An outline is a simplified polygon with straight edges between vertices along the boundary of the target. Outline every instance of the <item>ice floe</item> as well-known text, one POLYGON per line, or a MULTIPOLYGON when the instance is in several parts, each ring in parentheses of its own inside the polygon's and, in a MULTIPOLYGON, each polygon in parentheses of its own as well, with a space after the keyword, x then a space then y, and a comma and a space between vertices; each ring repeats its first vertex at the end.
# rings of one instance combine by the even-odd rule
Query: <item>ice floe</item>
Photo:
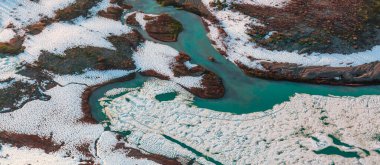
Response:
MULTIPOLYGON (((380 130, 380 124, 377 120, 380 114, 380 96, 344 97, 333 97, 315 96, 304 94, 297 94, 289 99, 291 101, 274 106, 272 110, 241 115, 237 115, 200 108, 191 105, 193 96, 173 82, 153 79, 144 83, 143 88, 131 88, 126 94, 116 98, 102 98, 100 102, 111 123, 111 129, 118 131, 142 131, 146 134, 160 134, 169 136, 225 164, 277 164, 281 163, 292 164, 327 164, 333 162, 337 164, 355 164, 360 163, 373 164, 379 161, 380 157, 374 150, 379 149, 380 145, 373 130, 380 130), (338 154, 326 155, 315 153, 328 146, 339 148, 344 152, 355 152, 359 157, 346 158, 338 154), (174 100, 162 102, 154 99, 155 95, 166 93, 173 90, 179 93, 174 100), (330 134, 353 147, 348 148, 338 144, 331 139, 330 134), (325 145, 319 145, 322 141, 325 145)), ((155 145, 149 145, 148 151, 155 151, 155 145)))

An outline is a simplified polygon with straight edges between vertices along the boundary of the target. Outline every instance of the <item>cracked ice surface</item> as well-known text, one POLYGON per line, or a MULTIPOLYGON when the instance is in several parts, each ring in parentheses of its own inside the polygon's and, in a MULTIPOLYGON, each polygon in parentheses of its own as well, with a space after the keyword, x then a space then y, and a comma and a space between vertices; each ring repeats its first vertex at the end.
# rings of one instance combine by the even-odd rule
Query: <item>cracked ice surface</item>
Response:
POLYGON ((340 164, 356 164, 360 163, 373 164, 380 161, 380 156, 373 151, 380 148, 380 142, 374 138, 376 130, 380 130, 380 123, 376 122, 380 115, 380 96, 344 97, 333 97, 315 96, 304 94, 296 94, 287 102, 274 106, 272 110, 241 115, 237 115, 200 108, 190 105, 194 97, 179 86, 172 82, 153 79, 148 81, 140 88, 132 88, 124 95, 114 99, 105 97, 100 100, 105 112, 110 119, 112 129, 120 131, 127 130, 135 131, 139 130, 147 133, 164 134, 172 137, 225 164, 233 164, 233 160, 238 164, 256 163, 261 164, 277 164, 283 162, 287 164, 327 164, 333 162, 340 164), (336 146, 328 137, 329 133, 343 141, 355 147, 349 149, 340 146, 341 150, 358 152, 360 159, 352 158, 347 158, 337 155, 319 155, 313 152, 329 146, 336 146), (174 100, 161 102, 155 99, 155 95, 175 91, 179 94, 174 100), (370 151, 370 155, 366 155, 360 148, 370 151), (317 137, 321 142, 315 142, 311 137, 317 137), (324 115, 325 120, 321 120, 324 115))

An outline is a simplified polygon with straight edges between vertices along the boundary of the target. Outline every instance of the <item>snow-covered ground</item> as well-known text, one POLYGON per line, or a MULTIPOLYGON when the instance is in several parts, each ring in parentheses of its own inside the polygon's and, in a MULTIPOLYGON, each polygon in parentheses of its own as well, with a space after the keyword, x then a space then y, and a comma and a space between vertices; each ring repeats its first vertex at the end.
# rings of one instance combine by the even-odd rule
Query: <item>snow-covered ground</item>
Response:
POLYGON ((5 29, 1 31, 0 32, 0 42, 8 42, 13 38, 14 38, 16 34, 13 30, 8 28, 9 29, 5 29))
MULTIPOLYGON (((157 163, 148 160, 131 158, 124 156, 126 155, 128 151, 120 149, 115 149, 116 144, 120 143, 120 141, 116 139, 116 135, 118 134, 107 131, 102 134, 102 135, 97 142, 97 153, 102 162, 99 163, 106 165, 123 165, 127 164, 142 165, 156 165, 157 163)), ((131 146, 127 146, 123 145, 126 147, 130 147, 134 148, 131 146)))
POLYGON ((30 62, 37 60, 39 55, 42 50, 61 55, 63 55, 65 50, 75 47, 81 47, 90 46, 106 48, 110 49, 114 49, 113 45, 108 41, 107 42, 106 38, 113 35, 119 36, 117 35, 126 34, 132 30, 128 26, 122 25, 120 21, 115 21, 110 19, 99 17, 95 17, 88 19, 77 19, 74 24, 61 22, 52 24, 44 29, 40 34, 33 36, 28 37, 23 45, 26 47, 25 52, 19 56, 24 60, 30 62))
POLYGON ((125 19, 126 19, 130 16, 134 14, 135 14, 135 18, 137 22, 138 22, 141 27, 141 28, 145 30, 145 28, 146 24, 150 21, 144 19, 145 16, 153 17, 157 17, 159 15, 150 14, 146 14, 142 12, 130 12, 132 13, 127 13, 129 14, 125 15, 125 19))
MULTIPOLYGON (((75 147, 84 143, 94 144, 96 139, 99 138, 104 130, 102 125, 87 124, 79 122, 79 120, 83 115, 81 108, 81 96, 87 86, 75 84, 71 84, 62 87, 58 86, 49 90, 44 93, 52 97, 49 101, 45 101, 37 100, 29 102, 22 108, 9 113, 0 114, 0 129, 3 131, 34 135, 38 135, 42 137, 49 137, 52 132, 52 140, 58 144, 65 143, 65 144, 59 152, 63 156, 68 150, 74 155, 83 155, 75 149, 75 147)), ((100 81, 96 83, 101 83, 102 78, 106 75, 99 74, 100 81)))
MULTIPOLYGON (((116 141, 110 138, 110 133, 105 132, 103 125, 85 123, 79 120, 84 116, 82 109, 82 95, 85 89, 89 86, 106 82, 110 80, 128 75, 135 71, 118 70, 98 71, 88 69, 83 74, 69 75, 51 75, 59 85, 43 93, 51 97, 48 101, 35 100, 29 102, 21 108, 12 112, 0 114, 0 130, 16 134, 37 135, 41 137, 52 137, 52 141, 57 144, 65 144, 56 152, 48 154, 39 149, 24 148, 16 148, 6 144, 1 144, 0 151, 0 164, 77 164, 82 159, 90 159, 103 164, 155 164, 154 162, 143 159, 134 159, 126 156, 120 151, 113 151, 116 141), (93 158, 87 156, 77 149, 84 144, 88 144, 93 158), (95 144, 99 146, 96 150, 95 144)), ((112 35, 128 34, 132 29, 120 22, 96 16, 97 11, 104 9, 111 5, 109 0, 104 0, 89 11, 92 13, 87 18, 80 17, 70 22, 56 22, 48 26, 40 33, 36 35, 25 34, 26 41, 22 45, 26 47, 25 52, 15 56, 0 57, 0 81, 15 79, 7 83, 0 83, 0 88, 6 88, 15 81, 27 81, 33 83, 33 79, 19 75, 17 71, 24 69, 23 65, 35 62, 42 51, 47 51, 64 56, 64 51, 70 48, 91 46, 112 49, 116 49, 106 38, 112 35)), ((23 28, 38 21, 43 17, 54 17, 54 11, 61 9, 75 2, 74 0, 55 1, 41 0, 37 3, 29 0, 18 0, 12 1, 0 0, 0 42, 8 42, 17 34, 24 34, 23 28), (11 23, 16 27, 6 28, 11 23)))
MULTIPOLYGON (((226 52, 230 61, 235 62, 240 62, 252 68, 256 68, 261 69, 260 62, 265 61, 272 62, 293 63, 305 66, 322 66, 343 67, 360 65, 380 60, 380 46, 376 46, 371 50, 347 55, 339 54, 329 54, 313 53, 309 55, 307 54, 298 54, 297 52, 273 51, 258 47, 254 43, 250 41, 250 37, 245 33, 249 27, 248 25, 253 24, 264 26, 257 20, 241 13, 232 11, 227 8, 222 10, 217 10, 209 6, 209 2, 214 0, 201 0, 216 17, 220 21, 220 25, 214 25, 210 24, 209 29, 210 29, 209 38, 217 42, 215 46, 226 52), (219 34, 218 27, 223 29, 227 33, 227 37, 219 34), (248 57, 250 56, 257 60, 252 61, 248 57)), ((275 4, 281 4, 286 3, 286 0, 243 0, 237 1, 231 0, 227 0, 227 3, 246 3, 258 5, 264 5, 275 6, 275 4)))
POLYGON ((173 72, 171 68, 175 62, 175 57, 179 55, 178 51, 168 46, 152 42, 153 41, 147 41, 139 47, 137 51, 133 56, 133 60, 134 60, 137 67, 142 71, 153 70, 163 75, 167 76, 173 81, 184 86, 189 88, 194 87, 202 87, 201 84, 202 76, 195 77, 187 76, 175 77, 173 72))
MULTIPOLYGON (((241 115, 235 115, 196 107, 191 105, 193 96, 178 85, 169 81, 150 79, 140 88, 131 88, 121 96, 116 98, 105 97, 99 100, 110 120, 112 130, 139 132, 143 134, 155 134, 155 136, 167 135, 225 164, 313 164, 328 164, 332 162, 336 164, 375 164, 380 161, 380 155, 374 151, 380 148, 380 143, 376 137, 376 130, 380 130, 380 123, 376 121, 380 116, 380 96, 364 96, 356 98, 350 97, 333 97, 313 96, 305 94, 298 94, 292 97, 290 101, 277 105, 271 110, 241 115), (336 155, 319 155, 313 152, 329 146, 334 146, 345 152, 356 152, 361 158, 346 158, 336 155), (175 91, 179 93, 174 100, 160 102, 154 96, 175 91), (350 147, 334 144, 329 136, 330 134, 353 147, 350 147), (371 154, 364 153, 367 149, 371 154)), ((147 151, 154 150, 154 144, 147 151)), ((134 137, 133 133, 127 139, 134 137)))
POLYGON ((39 4, 31 0, 0 0, 0 29, 4 28, 11 23, 18 28, 25 27, 34 23, 38 22, 41 18, 45 17, 49 17, 51 18, 55 15, 55 11, 66 7, 75 2, 75 0, 39 0, 39 4))
MULTIPOLYGON (((171 81, 165 81, 153 79, 147 82, 141 88, 123 89, 115 89, 107 93, 100 101, 111 120, 113 130, 131 130, 126 147, 138 148, 151 153, 161 154, 171 158, 183 157, 204 164, 211 164, 204 157, 200 157, 177 144, 166 139, 163 135, 169 136, 219 161, 231 164, 234 159, 239 164, 257 162, 261 164, 272 164, 284 161, 289 164, 298 163, 329 163, 331 159, 338 163, 348 164, 357 162, 369 164, 380 161, 373 149, 380 149, 380 143, 373 138, 380 127, 378 123, 380 96, 365 96, 357 98, 345 97, 330 97, 299 95, 292 97, 290 102, 283 103, 268 111, 243 115, 234 115, 191 106, 193 96, 181 87, 201 87, 202 76, 194 77, 188 76, 174 77, 171 67, 180 52, 170 47, 146 40, 133 55, 138 71, 154 70, 161 74, 169 77, 171 81), (344 159, 339 156, 316 155, 312 150, 317 150, 332 145, 344 150, 358 152, 361 158, 344 159), (173 101, 160 102, 155 99, 156 95, 175 91, 180 93, 173 101), (349 148, 336 145, 327 137, 331 134, 355 147, 349 148), (304 132, 318 138, 320 143, 299 133, 302 128, 304 132), (326 115, 327 126, 319 119, 326 115), (367 155, 360 148, 369 150, 372 155, 367 155), (118 98, 111 98, 120 93, 126 93, 118 98)), ((115 134, 104 130, 104 125, 84 123, 79 120, 84 116, 82 109, 82 94, 87 87, 125 76, 136 71, 117 70, 99 71, 88 69, 83 74, 67 75, 50 74, 59 85, 43 93, 51 97, 49 101, 33 100, 16 111, 0 114, 0 130, 19 134, 36 135, 43 137, 52 137, 52 141, 58 144, 65 143, 57 152, 48 154, 39 149, 17 148, 2 143, 0 150, 0 164, 24 164, 28 163, 47 164, 78 164, 78 160, 89 158, 76 148, 87 143, 95 161, 102 164, 156 164, 150 160, 127 158, 123 150, 113 150, 119 141, 115 134), (67 152, 72 155, 67 158, 67 152)), ((15 56, 0 57, 0 81, 15 79, 7 83, 0 83, 0 89, 6 88, 15 81, 25 81, 33 83, 33 79, 16 74, 27 63, 31 64, 37 60, 41 50, 63 55, 65 50, 75 47, 93 46, 111 49, 116 49, 106 38, 112 35, 128 34, 132 29, 120 22, 96 16, 97 12, 111 6, 110 0, 104 0, 90 10, 89 18, 80 17, 70 22, 56 22, 48 26, 40 33, 36 35, 25 34, 25 52, 15 56)), ((320 65, 345 66, 348 62, 357 65, 380 58, 369 54, 378 52, 379 48, 374 48, 374 51, 364 53, 345 56, 339 55, 323 55, 314 54, 309 56, 283 52, 273 52, 253 47, 245 33, 245 23, 253 21, 245 16, 228 11, 212 11, 221 21, 228 38, 219 38, 217 27, 211 26, 211 37, 217 41, 218 46, 228 45, 227 52, 231 61, 237 60, 252 67, 256 66, 255 62, 250 62, 247 57, 251 55, 258 59, 282 62, 301 62, 305 65, 320 65)), ((40 0, 38 4, 29 0, 0 0, 0 42, 7 42, 16 35, 24 35, 23 28, 38 21, 43 17, 54 17, 54 11, 72 4, 75 0, 40 0), (4 28, 11 23, 15 25, 14 29, 4 28)), ((245 3, 268 5, 282 4, 285 0, 271 1, 239 0, 245 3)), ((190 68, 195 66, 188 61, 184 64, 190 68)), ((137 20, 143 25, 142 13, 137 20)), ((207 6, 209 0, 203 0, 207 6)))
POLYGON ((79 163, 69 157, 64 158, 56 154, 46 154, 43 150, 37 149, 30 149, 25 147, 21 148, 11 147, 13 146, 7 145, 3 145, 1 146, 0 155, 0 163, 6 165, 23 165, 28 164, 49 165, 53 164, 58 165, 73 165, 79 163))
MULTIPOLYGON (((281 7, 286 4, 286 3, 290 1, 291 0, 236 0, 233 2, 237 3, 246 4, 258 5, 262 5, 276 7, 281 7)), ((202 1, 206 2, 209 0, 204 0, 202 1)))

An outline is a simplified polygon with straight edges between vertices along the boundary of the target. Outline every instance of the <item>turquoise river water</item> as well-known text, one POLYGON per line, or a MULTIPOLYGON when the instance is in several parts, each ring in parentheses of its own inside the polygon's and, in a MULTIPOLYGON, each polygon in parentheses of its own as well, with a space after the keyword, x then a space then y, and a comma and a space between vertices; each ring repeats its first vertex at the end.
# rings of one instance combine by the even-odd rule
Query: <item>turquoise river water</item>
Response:
MULTIPOLYGON (((133 10, 137 10, 152 14, 166 13, 172 16, 183 24, 184 30, 180 35, 177 42, 165 43, 157 41, 151 38, 144 32, 140 30, 144 37, 150 40, 163 44, 168 45, 191 56, 192 63, 199 64, 216 73, 222 78, 226 89, 225 97, 218 99, 207 99, 195 98, 194 105, 201 107, 219 111, 240 114, 267 110, 272 108, 276 104, 286 101, 296 93, 304 93, 316 95, 355 96, 380 94, 380 86, 351 87, 319 85, 281 81, 275 81, 259 79, 246 76, 240 69, 217 52, 212 46, 207 36, 207 33, 199 17, 191 13, 171 7, 162 7, 152 0, 127 0, 127 3, 134 6, 133 10), (218 63, 210 62, 207 58, 210 56, 214 57, 218 63)), ((138 87, 142 85, 147 78, 138 75, 134 80, 116 83, 107 85, 96 90, 90 98, 90 103, 94 117, 100 120, 104 119, 98 99, 104 96, 104 94, 108 89, 123 87, 138 87)))

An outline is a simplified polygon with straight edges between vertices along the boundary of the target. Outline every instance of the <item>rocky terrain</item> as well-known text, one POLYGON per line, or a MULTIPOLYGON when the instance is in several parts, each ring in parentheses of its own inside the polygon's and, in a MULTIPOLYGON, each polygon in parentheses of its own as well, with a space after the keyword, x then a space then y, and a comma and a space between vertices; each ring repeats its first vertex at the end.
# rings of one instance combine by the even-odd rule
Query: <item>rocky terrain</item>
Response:
MULTIPOLYGON (((379 83, 378 70, 378 50, 380 32, 379 27, 380 18, 379 3, 375 1, 354 0, 349 2, 326 1, 303 1, 293 0, 270 4, 262 2, 242 1, 228 1, 224 2, 195 0, 185 2, 190 6, 196 6, 199 10, 206 6, 218 21, 210 20, 205 16, 206 22, 205 26, 209 30, 210 38, 220 53, 224 55, 238 66, 246 73, 251 76, 280 80, 285 80, 338 85, 370 85, 379 83), (229 26, 237 26, 238 30, 232 28, 229 26), (366 59, 358 64, 359 59, 366 59), (334 61, 337 65, 331 65, 334 61)), ((184 1, 159 1, 162 3, 175 6, 181 5, 184 1)))
MULTIPOLYGON (((183 164, 194 160, 198 156, 184 157, 180 155, 168 156, 157 153, 150 153, 125 140, 119 135, 105 131, 102 125, 92 117, 89 102, 89 98, 94 90, 107 84, 115 82, 132 80, 134 76, 141 68, 134 60, 139 51, 147 42, 139 32, 121 23, 122 14, 133 7, 121 1, 107 0, 90 1, 86 0, 49 2, 42 0, 36 2, 32 1, 18 0, 19 2, 9 2, 8 6, 17 5, 21 8, 9 8, 14 15, 9 15, 9 22, 0 22, 1 27, 0 36, 1 73, 0 86, 0 121, 0 140, 2 148, 0 158, 0 162, 16 162, 15 159, 22 164, 41 161, 46 163, 51 161, 64 162, 75 162, 83 164, 100 164, 112 162, 136 162, 143 164, 183 164), (36 157, 28 160, 17 159, 17 155, 21 155, 26 150, 34 151, 36 157), (28 11, 33 8, 40 8, 45 14, 33 14, 39 10, 28 11), (32 13, 29 15, 18 14, 26 11, 32 13), (24 115, 32 111, 34 115, 24 115), (43 5, 53 5, 49 8, 43 5)), ((175 75, 187 88, 195 94, 206 98, 219 98, 224 96, 224 89, 221 78, 197 65, 198 70, 183 68, 185 62, 189 63, 190 58, 186 55, 187 61, 178 62, 177 71, 183 71, 183 75, 175 75), (198 80, 203 82, 192 84, 198 80)), ((147 18, 147 32, 158 39, 175 42, 183 26, 168 15, 163 14, 157 17, 147 18)), ((158 58, 165 56, 167 52, 163 52, 158 58)), ((153 73, 161 70, 152 70, 153 73)))
MULTIPOLYGON (((167 14, 162 14, 157 16, 155 15, 144 15, 143 18, 138 18, 144 20, 139 20, 140 22, 144 21, 144 27, 143 27, 149 35, 151 37, 160 41, 167 42, 176 42, 179 34, 181 33, 183 29, 182 24, 167 14)), ((136 19, 137 14, 140 15, 140 13, 132 13, 134 14, 129 15, 126 19, 127 24, 135 26, 139 25, 139 23, 136 19)))
POLYGON ((214 16, 212 14, 202 2, 203 1, 195 0, 157 0, 158 3, 164 6, 173 6, 178 7, 190 12, 194 13, 198 15, 206 18, 210 20, 214 20, 216 21, 214 16))
POLYGON ((266 71, 258 69, 253 69, 248 67, 240 63, 236 64, 248 75, 263 78, 278 80, 288 80, 302 82, 322 84, 338 85, 357 86, 379 84, 380 78, 380 62, 375 62, 353 67, 329 67, 323 66, 303 67, 296 64, 284 63, 276 63, 262 62, 261 64, 266 71))
POLYGON ((333 1, 329 0, 319 1, 309 0, 311 1, 292 0, 282 8, 270 7, 246 4, 233 4, 232 8, 249 16, 259 19, 259 22, 266 26, 251 25, 251 28, 246 32, 252 37, 252 41, 256 43, 260 46, 270 50, 275 50, 298 51, 299 54, 316 52, 323 53, 335 53, 350 54, 355 52, 359 52, 372 49, 375 46, 380 44, 380 2, 375 0, 366 1, 362 0, 340 1, 333 1))
MULTIPOLYGON (((275 106, 270 110, 239 115, 198 107, 194 104, 195 97, 222 101, 227 90, 220 76, 191 58, 193 54, 183 52, 156 40, 175 43, 185 28, 172 14, 148 14, 137 10, 122 0, 13 0, 15 1, 0 1, 0 164, 249 164, 253 162, 263 164, 302 164, 306 163, 315 164, 339 163, 373 164, 378 162, 380 152, 378 126, 379 96, 343 97, 328 97, 295 94, 289 101, 275 106), (93 117, 90 99, 94 91, 112 83, 134 81, 139 73, 147 77, 143 85, 133 88, 117 88, 105 91, 104 96, 96 101, 108 119, 100 122, 93 117), (174 92, 174 97, 160 101, 156 96, 174 92), (336 150, 337 154, 328 154, 328 149, 336 150), (145 39, 146 33, 155 40, 145 39), (126 23, 122 22, 124 14, 126 23)), ((375 1, 353 0, 341 6, 332 1, 304 1, 292 0, 277 4, 256 4, 263 1, 241 0, 236 1, 190 0, 156 0, 163 6, 171 5, 202 16, 213 45, 228 59, 249 75, 263 78, 340 85, 367 85, 380 83, 380 65, 376 55, 378 40, 378 11, 379 4, 375 1), (346 9, 349 17, 342 17, 346 9), (283 21, 289 17, 295 21, 283 21), (296 12, 293 8, 303 8, 296 12), (280 14, 272 17, 273 12, 280 14), (310 8, 322 9, 316 11, 310 8)), ((210 55, 209 61, 216 61, 210 55)))

